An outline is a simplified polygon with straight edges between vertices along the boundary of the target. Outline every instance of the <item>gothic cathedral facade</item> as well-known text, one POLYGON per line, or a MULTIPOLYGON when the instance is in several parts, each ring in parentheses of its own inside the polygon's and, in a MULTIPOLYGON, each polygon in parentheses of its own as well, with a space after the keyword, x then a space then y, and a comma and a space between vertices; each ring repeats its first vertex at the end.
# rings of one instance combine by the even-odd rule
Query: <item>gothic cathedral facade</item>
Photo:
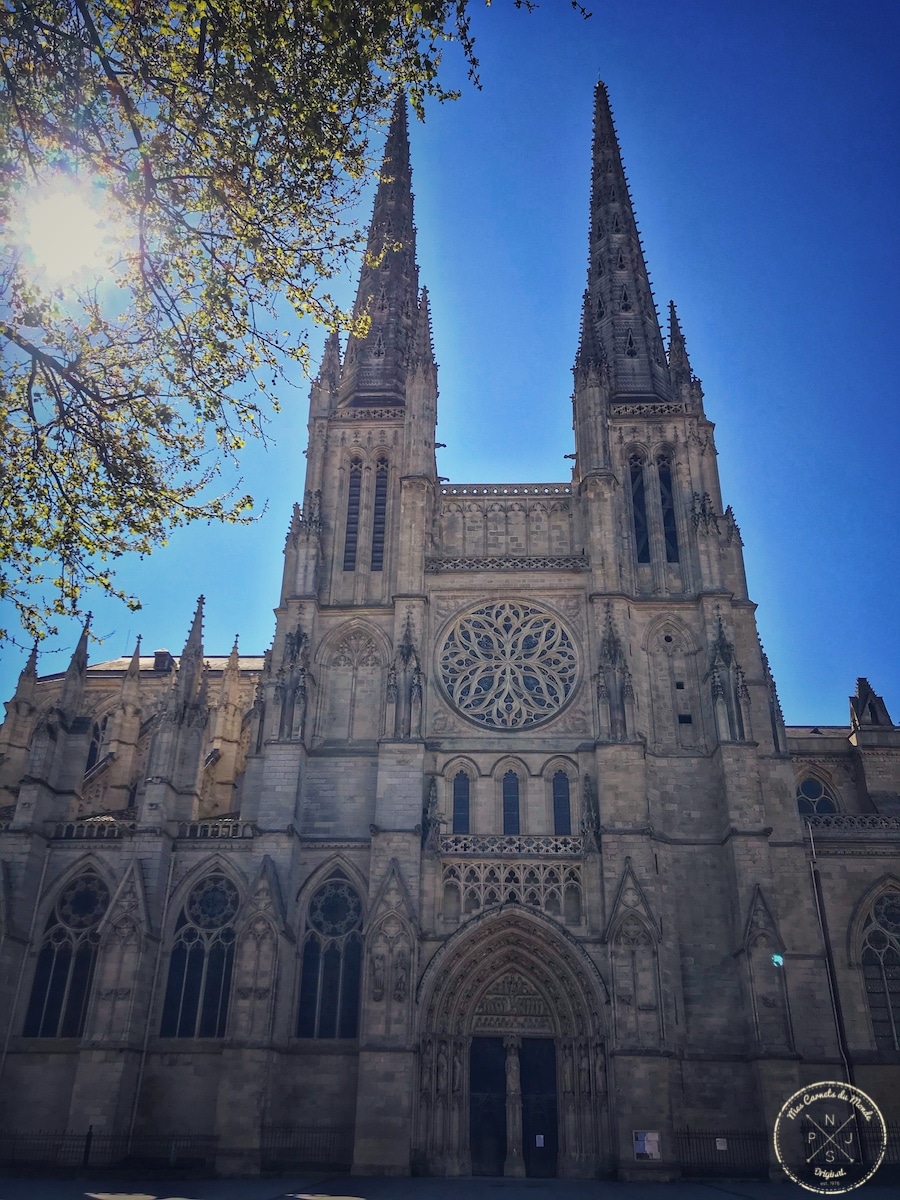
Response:
POLYGON ((866 680, 859 680, 847 727, 785 728, 748 595, 738 525, 720 495, 714 437, 673 306, 664 346, 604 85, 596 87, 588 279, 573 379, 574 468, 566 483, 446 484, 435 465, 437 383, 427 291, 419 288, 405 104, 393 115, 356 305, 372 323, 344 352, 332 334, 311 393, 306 494, 290 520, 274 643, 262 657, 204 655, 201 601, 180 657, 164 651, 88 666, 85 633, 65 674, 41 677, 29 661, 0 731, 0 989, 4 1036, 0 1074, 0 1130, 215 1135, 221 1172, 259 1170, 274 1136, 331 1139, 331 1155, 358 1174, 538 1174, 577 1177, 677 1173, 675 1134, 680 1127, 768 1130, 785 1098, 808 1081, 851 1077, 897 1121, 900 1109, 900 731, 866 680), (659 1158, 635 1157, 634 1130, 658 1132, 659 1158))

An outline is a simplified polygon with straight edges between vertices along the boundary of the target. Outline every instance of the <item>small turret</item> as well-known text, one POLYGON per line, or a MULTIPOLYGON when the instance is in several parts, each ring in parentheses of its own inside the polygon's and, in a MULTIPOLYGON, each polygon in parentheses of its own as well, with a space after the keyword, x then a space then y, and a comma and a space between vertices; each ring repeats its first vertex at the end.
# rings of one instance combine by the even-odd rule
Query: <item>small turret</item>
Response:
POLYGON ((175 699, 182 704, 189 704, 197 700, 203 668, 203 650, 202 629, 205 598, 202 594, 198 599, 197 605, 188 636, 180 658, 175 689, 175 699))

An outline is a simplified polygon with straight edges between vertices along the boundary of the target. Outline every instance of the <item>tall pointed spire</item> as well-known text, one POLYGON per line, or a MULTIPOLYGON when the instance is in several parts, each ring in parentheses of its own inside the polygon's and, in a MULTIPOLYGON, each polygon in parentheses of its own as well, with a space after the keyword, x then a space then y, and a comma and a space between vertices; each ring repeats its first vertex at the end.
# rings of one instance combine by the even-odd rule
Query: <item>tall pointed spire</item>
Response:
POLYGON ((140 701, 140 663, 141 637, 138 635, 133 653, 123 679, 121 690, 121 704, 139 705, 140 701))
POLYGON ((58 707, 69 716, 77 715, 83 695, 85 678, 88 660, 88 637, 92 614, 88 613, 80 637, 65 674, 58 707))
POLYGON ((197 698, 202 670, 203 649, 202 632, 205 598, 202 594, 198 599, 197 605, 188 636, 180 658, 176 686, 176 696, 182 702, 192 702, 197 698))
POLYGON ((405 403, 406 364, 416 321, 418 286, 406 99, 402 91, 397 95, 389 130, 353 315, 370 317, 369 333, 362 339, 351 337, 346 351, 339 404, 352 407, 400 406, 405 403))
POLYGON ((336 390, 339 384, 341 367, 340 358, 340 342, 337 330, 331 330, 328 335, 325 345, 322 360, 318 374, 317 381, 322 387, 326 387, 331 390, 336 390))
POLYGON ((670 386, 657 314, 606 88, 602 81, 596 86, 595 101, 590 240, 590 262, 588 276, 589 316, 608 362, 612 399, 670 399, 670 386))

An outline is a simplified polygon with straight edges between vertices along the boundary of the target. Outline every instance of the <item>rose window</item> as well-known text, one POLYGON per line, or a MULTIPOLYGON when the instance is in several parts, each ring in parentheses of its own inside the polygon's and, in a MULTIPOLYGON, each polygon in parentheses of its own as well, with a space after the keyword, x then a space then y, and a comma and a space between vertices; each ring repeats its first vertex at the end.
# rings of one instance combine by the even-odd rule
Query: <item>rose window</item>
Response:
POLYGON ((577 659, 571 637, 557 617, 542 609, 515 601, 503 601, 480 607, 458 618, 447 634, 440 653, 439 666, 441 682, 450 700, 465 716, 484 726, 510 729, 531 727, 554 717, 569 699, 577 678, 577 659))

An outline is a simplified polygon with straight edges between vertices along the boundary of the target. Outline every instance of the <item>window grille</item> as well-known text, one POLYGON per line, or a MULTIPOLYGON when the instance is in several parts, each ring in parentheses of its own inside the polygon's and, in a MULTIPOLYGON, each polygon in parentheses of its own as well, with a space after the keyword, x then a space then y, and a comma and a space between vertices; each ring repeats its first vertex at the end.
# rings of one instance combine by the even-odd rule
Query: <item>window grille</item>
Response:
POLYGON ((502 783, 503 818, 503 833, 507 835, 520 833, 519 784, 518 776, 511 770, 504 775, 502 783))
POLYGON ((662 454, 657 460, 663 530, 666 556, 667 562, 674 563, 679 562, 679 550, 672 484, 671 465, 669 457, 662 454))
POLYGON ((343 571, 354 571, 356 567, 356 561, 359 529, 362 468, 362 459, 357 457, 351 460, 349 477, 347 515, 344 546, 343 571))
POLYGON ((383 571, 386 525, 386 517, 388 486, 388 464, 386 459, 380 458, 377 462, 376 467, 371 562, 371 571, 378 572, 383 571))
POLYGON ((470 832, 469 824, 470 818, 470 780, 465 771, 461 770, 456 774, 453 783, 453 804, 452 833, 466 834, 470 832))
POLYGON ((94 873, 88 871, 70 883, 62 892, 47 923, 42 946, 39 954, 23 1031, 25 1037, 82 1037, 99 942, 98 926, 109 905, 110 895, 105 883, 94 873))
POLYGON ((362 905, 358 893, 346 879, 339 875, 331 878, 316 890, 310 902, 301 959, 301 977, 296 1036, 303 1038, 356 1038, 358 1027, 362 945, 360 931, 362 920, 362 905))
POLYGON ((630 459, 630 475, 633 521, 637 559, 638 563, 650 563, 650 549, 644 480, 644 460, 638 455, 632 455, 630 459))
POLYGON ((554 774, 552 783, 554 826, 554 834, 559 835, 568 835, 572 833, 571 824, 570 785, 568 775, 561 769, 554 774))
POLYGON ((865 926, 862 959, 863 976, 876 1044, 880 1051, 900 1052, 900 891, 892 890, 877 898, 865 926))
POLYGON ((238 890, 223 874, 213 873, 198 882, 191 891, 176 923, 174 944, 171 955, 160 1032, 162 1037, 221 1038, 225 1035, 234 956, 234 922, 239 906, 238 890))

